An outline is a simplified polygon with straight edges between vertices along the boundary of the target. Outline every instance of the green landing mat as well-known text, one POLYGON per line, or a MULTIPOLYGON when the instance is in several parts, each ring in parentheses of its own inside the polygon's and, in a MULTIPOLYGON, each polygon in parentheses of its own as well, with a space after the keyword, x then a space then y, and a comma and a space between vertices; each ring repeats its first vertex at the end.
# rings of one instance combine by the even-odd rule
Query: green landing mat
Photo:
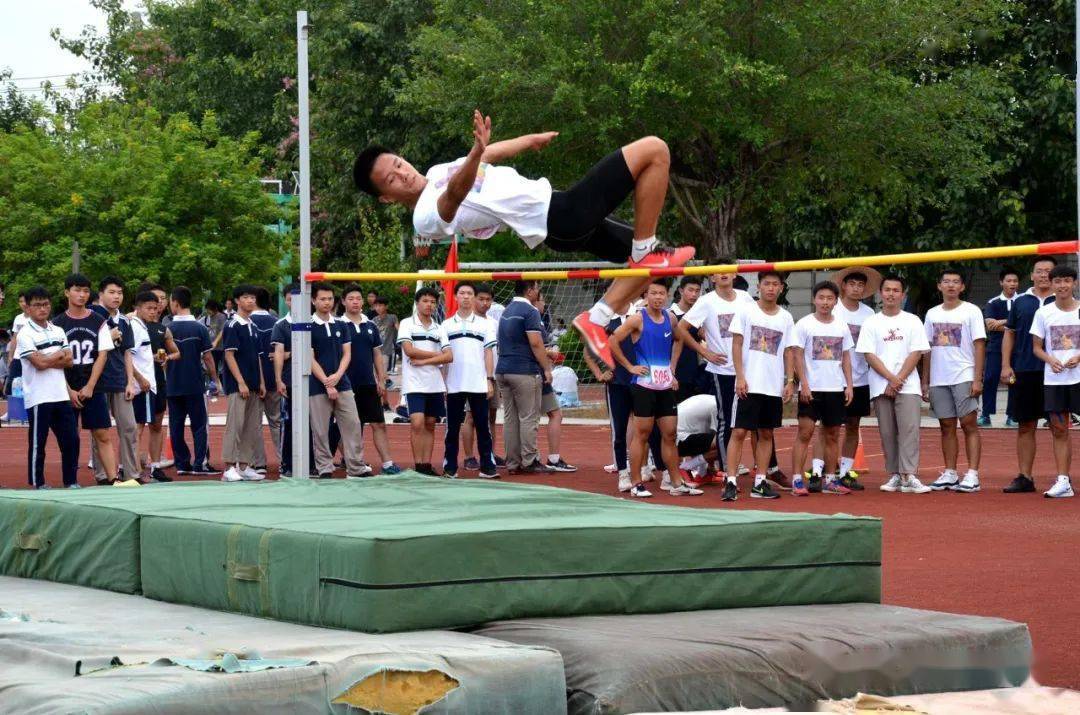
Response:
POLYGON ((446 480, 407 473, 397 476, 335 481, 286 480, 267 483, 184 482, 132 488, 0 492, 0 573, 141 594, 157 599, 301 623, 378 632, 457 627, 510 618, 680 611, 757 606, 880 601, 881 528, 874 518, 661 506, 559 488, 477 480, 446 480))

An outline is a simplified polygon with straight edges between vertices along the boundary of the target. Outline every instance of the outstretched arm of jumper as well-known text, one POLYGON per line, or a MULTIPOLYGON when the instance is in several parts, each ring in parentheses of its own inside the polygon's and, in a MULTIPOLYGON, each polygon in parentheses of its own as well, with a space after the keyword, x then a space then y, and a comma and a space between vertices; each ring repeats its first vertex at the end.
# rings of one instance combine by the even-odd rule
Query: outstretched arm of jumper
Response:
POLYGON ((461 167, 448 182, 446 190, 438 199, 437 205, 440 218, 447 223, 452 222, 461 204, 466 198, 474 183, 482 158, 490 137, 491 125, 490 117, 484 117, 478 110, 474 110, 473 122, 474 144, 461 167))

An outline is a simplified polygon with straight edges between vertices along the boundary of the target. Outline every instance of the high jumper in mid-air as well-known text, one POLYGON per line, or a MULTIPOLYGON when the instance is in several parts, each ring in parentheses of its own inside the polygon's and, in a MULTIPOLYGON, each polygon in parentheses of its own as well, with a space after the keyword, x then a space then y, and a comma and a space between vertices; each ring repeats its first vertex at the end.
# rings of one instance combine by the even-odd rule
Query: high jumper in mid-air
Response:
MULTIPOLYGON (((492 121, 476 110, 473 116, 473 146, 466 157, 431 167, 425 176, 402 157, 382 146, 367 146, 355 159, 353 170, 356 187, 385 203, 397 203, 411 209, 414 229, 419 236, 439 238, 460 234, 473 239, 487 239, 504 228, 514 230, 531 249, 543 244, 557 252, 585 252, 603 260, 646 268, 681 267, 695 256, 693 247, 670 248, 660 243, 655 236, 668 185, 670 154, 666 143, 656 136, 643 137, 606 155, 567 191, 553 190, 547 178, 529 179, 502 163, 528 150, 543 150, 559 133, 548 131, 489 144, 492 121), (635 219, 632 226, 611 216, 613 212, 632 193, 635 219)), ((616 278, 596 305, 572 321, 595 354, 612 366, 606 328, 615 316, 625 313, 651 279, 647 278, 616 278)))

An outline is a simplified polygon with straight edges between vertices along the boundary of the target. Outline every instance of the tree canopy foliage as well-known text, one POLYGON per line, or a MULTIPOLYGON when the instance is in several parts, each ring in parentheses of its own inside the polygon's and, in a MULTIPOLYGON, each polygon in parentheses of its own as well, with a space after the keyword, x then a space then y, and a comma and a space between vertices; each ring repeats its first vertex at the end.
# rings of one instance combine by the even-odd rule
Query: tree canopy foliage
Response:
MULTIPOLYGON (((356 150, 374 140, 399 149, 420 167, 465 153, 472 107, 492 114, 497 138, 548 129, 562 132, 548 150, 522 158, 519 168, 565 186, 608 150, 644 134, 661 135, 673 149, 673 176, 662 231, 670 240, 695 242, 706 257, 733 253, 774 259, 1050 240, 1075 235, 1072 4, 1063 0, 953 0, 770 2, 755 0, 503 0, 319 0, 310 5, 315 236, 323 267, 391 268, 407 219, 356 196, 348 169, 356 150)), ((145 22, 124 12, 118 0, 94 0, 109 12, 108 32, 63 40, 68 48, 93 60, 99 79, 119 84, 126 100, 145 102, 165 115, 213 113, 222 134, 238 138, 258 131, 261 156, 286 177, 295 160, 295 5, 279 0, 148 0, 145 22)))
MULTIPOLYGON (((165 118, 142 105, 99 101, 84 108, 69 129, 58 118, 54 124, 0 133, 0 260, 12 291, 40 283, 55 289, 70 271, 73 242, 78 241, 83 272, 97 278, 111 273, 130 281, 151 280, 219 292, 241 279, 275 282, 288 236, 279 236, 265 229, 283 214, 258 183, 257 137, 252 132, 236 139, 221 132, 212 113, 195 123, 182 113, 165 118)), ((15 310, 14 302, 4 310, 15 310)))

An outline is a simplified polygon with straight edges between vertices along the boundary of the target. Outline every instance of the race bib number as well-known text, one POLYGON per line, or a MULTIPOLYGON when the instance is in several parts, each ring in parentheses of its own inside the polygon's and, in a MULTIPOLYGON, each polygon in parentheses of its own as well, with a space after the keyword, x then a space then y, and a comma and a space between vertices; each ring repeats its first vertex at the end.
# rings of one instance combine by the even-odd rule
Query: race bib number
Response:
POLYGON ((649 377, 652 389, 667 389, 671 387, 673 379, 671 369, 669 365, 658 366, 654 365, 649 365, 650 373, 649 377))

